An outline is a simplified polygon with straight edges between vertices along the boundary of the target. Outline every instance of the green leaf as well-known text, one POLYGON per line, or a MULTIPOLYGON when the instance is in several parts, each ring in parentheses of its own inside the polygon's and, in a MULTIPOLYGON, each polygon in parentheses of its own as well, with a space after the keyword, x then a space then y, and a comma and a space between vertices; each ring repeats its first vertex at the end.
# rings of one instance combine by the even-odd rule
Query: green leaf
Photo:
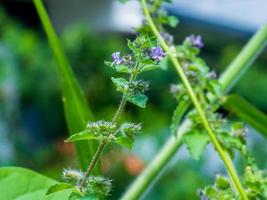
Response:
POLYGON ((59 184, 52 185, 48 190, 46 193, 46 195, 50 195, 49 194, 64 190, 69 189, 71 189, 75 187, 71 185, 66 183, 57 183, 59 184))
MULTIPOLYGON (((64 112, 67 123, 68 129, 70 134, 79 132, 85 128, 87 122, 92 120, 92 114, 82 90, 77 81, 75 77, 66 55, 64 53, 63 49, 49 17, 41 0, 34 0, 34 4, 43 26, 46 33, 52 50, 55 58, 57 62, 57 67, 61 80, 61 84, 62 96, 64 108, 64 112)), ((75 143, 77 152, 78 158, 81 164, 82 169, 86 169, 89 163, 90 159, 94 155, 96 148, 97 143, 95 142, 82 141, 75 143)))
POLYGON ((141 73, 142 72, 153 70, 161 68, 158 66, 160 65, 153 64, 149 64, 147 65, 146 65, 141 69, 141 73))
POLYGON ((113 62, 108 61, 104 61, 104 64, 108 66, 109 67, 114 68, 114 66, 113 62))
POLYGON ((59 191, 52 194, 46 195, 46 193, 49 187, 58 183, 58 182, 35 172, 24 168, 14 167, 2 167, 0 170, 0 195, 1 199, 6 200, 67 200, 72 190, 68 189, 59 191))
POLYGON ((126 79, 122 78, 116 78, 112 77, 111 79, 114 84, 116 87, 117 91, 123 92, 123 93, 127 90, 124 88, 127 88, 128 83, 126 79))
POLYGON ((215 182, 216 188, 224 190, 230 187, 230 185, 228 179, 219 175, 216 177, 216 184, 215 182))
POLYGON ((176 27, 179 22, 180 21, 176 18, 178 17, 172 16, 168 16, 168 22, 169 26, 174 27, 176 27))
POLYGON ((267 137, 267 117, 264 113, 259 110, 246 100, 240 96, 238 95, 230 95, 223 98, 222 101, 223 106, 228 110, 234 113, 235 115, 249 124, 261 133, 266 137, 267 137))
POLYGON ((116 138, 116 140, 114 140, 114 142, 123 146, 129 149, 130 150, 132 149, 134 142, 134 140, 128 137, 125 137, 124 136, 116 138))
POLYGON ((130 41, 132 40, 127 39, 127 45, 129 49, 133 51, 133 53, 141 51, 137 48, 136 49, 134 42, 130 41))
POLYGON ((190 104, 190 101, 180 101, 173 114, 172 118, 171 129, 171 133, 174 135, 176 135, 176 132, 181 122, 181 120, 184 115, 190 104))
POLYGON ((124 73, 130 73, 130 71, 128 67, 126 65, 122 64, 120 65, 115 65, 115 68, 117 72, 124 73))
POLYGON ((127 95, 126 97, 128 101, 142 108, 145 108, 146 107, 146 103, 148 99, 146 95, 140 94, 136 95, 127 95))
POLYGON ((67 142, 71 142, 85 140, 96 140, 99 138, 94 134, 89 131, 90 130, 85 130, 83 131, 82 131, 78 133, 74 134, 65 141, 67 142))
POLYGON ((167 70, 169 65, 169 61, 168 57, 164 57, 166 58, 162 58, 159 63, 159 68, 161 68, 163 70, 167 70))
POLYGON ((194 159, 199 160, 200 157, 204 150, 206 146, 209 142, 209 138, 206 132, 201 130, 192 130, 194 131, 187 132, 183 137, 184 142, 187 146, 188 149, 190 153, 194 159))

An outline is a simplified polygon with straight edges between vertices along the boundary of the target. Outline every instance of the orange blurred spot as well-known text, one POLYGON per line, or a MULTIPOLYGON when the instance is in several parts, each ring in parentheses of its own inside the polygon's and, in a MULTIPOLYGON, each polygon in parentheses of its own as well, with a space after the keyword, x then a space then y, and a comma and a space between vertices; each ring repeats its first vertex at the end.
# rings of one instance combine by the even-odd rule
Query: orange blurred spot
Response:
POLYGON ((129 174, 134 175, 134 176, 139 174, 144 168, 145 165, 143 160, 138 157, 139 156, 133 155, 129 155, 125 158, 124 163, 124 164, 129 174))

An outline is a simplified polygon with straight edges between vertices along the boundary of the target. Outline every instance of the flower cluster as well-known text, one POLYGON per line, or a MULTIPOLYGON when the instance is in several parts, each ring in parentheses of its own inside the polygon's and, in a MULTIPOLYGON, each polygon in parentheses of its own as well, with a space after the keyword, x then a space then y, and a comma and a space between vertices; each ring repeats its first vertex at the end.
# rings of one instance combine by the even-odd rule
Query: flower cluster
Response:
POLYGON ((152 47, 150 50, 150 55, 151 59, 155 60, 154 61, 158 62, 163 58, 165 57, 165 53, 163 51, 161 47, 157 46, 158 47, 152 47))
POLYGON ((81 181, 84 177, 84 173, 79 170, 71 169, 64 169, 62 175, 62 176, 65 181, 69 183, 76 184, 81 181))
POLYGON ((91 133, 96 135, 97 136, 106 137, 110 135, 115 132, 117 128, 116 124, 114 124, 114 123, 101 120, 99 121, 94 122, 90 122, 87 124, 87 128, 91 133))

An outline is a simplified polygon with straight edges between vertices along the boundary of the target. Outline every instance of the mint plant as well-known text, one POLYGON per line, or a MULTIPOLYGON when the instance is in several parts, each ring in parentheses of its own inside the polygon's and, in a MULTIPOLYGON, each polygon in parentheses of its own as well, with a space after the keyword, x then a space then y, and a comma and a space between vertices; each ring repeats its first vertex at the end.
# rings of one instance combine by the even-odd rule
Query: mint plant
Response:
MULTIPOLYGON (((155 37, 151 37, 151 38, 144 34, 139 34, 137 38, 133 41, 128 40, 127 44, 130 51, 122 56, 120 52, 116 52, 111 55, 113 61, 106 61, 105 64, 113 69, 117 72, 128 76, 128 79, 121 77, 112 77, 111 79, 115 86, 117 91, 122 93, 121 101, 118 108, 111 121, 107 121, 101 120, 93 122, 88 122, 86 129, 78 133, 74 134, 65 141, 72 142, 84 140, 99 140, 99 145, 94 156, 91 161, 85 173, 73 170, 66 170, 63 172, 63 176, 68 183, 73 185, 67 185, 71 188, 74 188, 70 198, 79 198, 91 196, 95 196, 100 199, 104 198, 110 190, 110 181, 102 177, 92 175, 94 169, 97 164, 106 145, 111 142, 119 144, 131 149, 133 145, 135 137, 141 131, 141 123, 137 124, 129 122, 119 122, 127 101, 141 108, 145 108, 148 99, 145 93, 149 88, 149 82, 138 79, 138 75, 144 72, 160 68, 160 62, 165 56, 155 37)), ((62 188, 58 185, 52 187, 53 192, 58 191, 54 188, 62 188)))
POLYGON ((110 61, 105 61, 105 65, 116 71, 119 75, 110 79, 121 96, 120 104, 112 119, 103 119, 94 121, 80 88, 74 76, 41 0, 33 0, 49 39, 49 41, 58 63, 59 72, 62 78, 62 92, 66 118, 71 136, 65 142, 75 142, 77 150, 77 154, 81 164, 81 169, 64 169, 62 173, 63 182, 52 180, 31 171, 19 168, 5 168, 0 170, 0 176, 5 181, 1 184, 0 192, 4 199, 13 199, 21 195, 30 199, 48 199, 56 200, 61 199, 78 200, 107 199, 112 189, 112 180, 102 176, 97 167, 106 146, 111 143, 115 143, 131 149, 134 144, 135 139, 141 131, 141 122, 136 123, 121 120, 127 102, 145 109, 148 98, 145 94, 151 84, 147 81, 139 79, 139 75, 148 71, 174 66, 181 81, 171 85, 171 92, 177 102, 177 106, 172 117, 170 139, 151 163, 137 178, 120 199, 127 200, 140 199, 143 194, 152 183, 156 176, 160 174, 166 164, 184 142, 194 159, 198 160, 208 144, 212 145, 224 164, 229 176, 217 174, 214 183, 199 190, 198 195, 201 200, 250 199, 267 199, 267 180, 266 173, 259 169, 253 157, 248 148, 246 139, 247 131, 245 121, 266 135, 267 128, 264 124, 267 120, 266 116, 240 97, 225 96, 225 92, 236 82, 239 73, 245 69, 256 57, 263 47, 267 39, 267 26, 263 27, 253 38, 228 69, 219 77, 200 56, 201 49, 205 45, 200 35, 191 35, 185 38, 182 44, 176 45, 173 36, 167 31, 166 26, 177 27, 179 20, 174 16, 169 16, 167 12, 162 9, 162 2, 171 2, 167 0, 156 0, 150 1, 140 0, 145 19, 143 25, 137 28, 137 36, 135 40, 127 40, 128 52, 123 53, 119 51, 112 53, 110 61), (238 115, 243 121, 233 123, 218 112, 219 107, 234 108, 238 115), (241 155, 245 163, 241 173, 237 173, 232 161, 238 152, 241 155), (25 181, 17 188, 29 192, 24 194, 17 191, 5 192, 12 185, 16 184, 17 178, 25 181), (251 110, 254 117, 260 119, 261 123, 256 122, 248 116, 251 110), (236 104, 241 101, 241 105, 236 104))

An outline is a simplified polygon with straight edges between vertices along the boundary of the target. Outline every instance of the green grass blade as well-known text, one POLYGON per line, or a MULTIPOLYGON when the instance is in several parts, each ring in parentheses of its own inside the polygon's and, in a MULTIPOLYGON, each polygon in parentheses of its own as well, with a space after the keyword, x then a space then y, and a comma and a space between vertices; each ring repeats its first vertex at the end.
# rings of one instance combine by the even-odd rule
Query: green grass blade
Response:
MULTIPOLYGON (((91 111, 86 101, 86 99, 76 79, 68 61, 64 53, 57 35, 55 31, 47 13, 41 0, 34 0, 34 4, 48 38, 48 40, 57 62, 58 71, 61 79, 62 94, 63 98, 64 111, 66 120, 70 135, 82 131, 86 127, 86 123, 93 118, 91 111)), ((89 159, 92 158, 96 148, 94 147, 96 146, 95 142, 80 141, 75 143, 77 153, 82 169, 86 169, 89 163, 89 159)))
POLYGON ((233 113, 238 117, 246 122, 257 130, 263 135, 267 138, 267 115, 266 115, 242 97, 238 95, 228 95, 222 99, 223 106, 228 110, 233 113))
POLYGON ((251 65, 262 51, 264 48, 267 42, 267 24, 265 24, 256 32, 246 45, 240 52, 237 56, 220 77, 220 82, 222 86, 222 88, 224 92, 228 92, 231 88, 240 78, 244 73, 251 65))

